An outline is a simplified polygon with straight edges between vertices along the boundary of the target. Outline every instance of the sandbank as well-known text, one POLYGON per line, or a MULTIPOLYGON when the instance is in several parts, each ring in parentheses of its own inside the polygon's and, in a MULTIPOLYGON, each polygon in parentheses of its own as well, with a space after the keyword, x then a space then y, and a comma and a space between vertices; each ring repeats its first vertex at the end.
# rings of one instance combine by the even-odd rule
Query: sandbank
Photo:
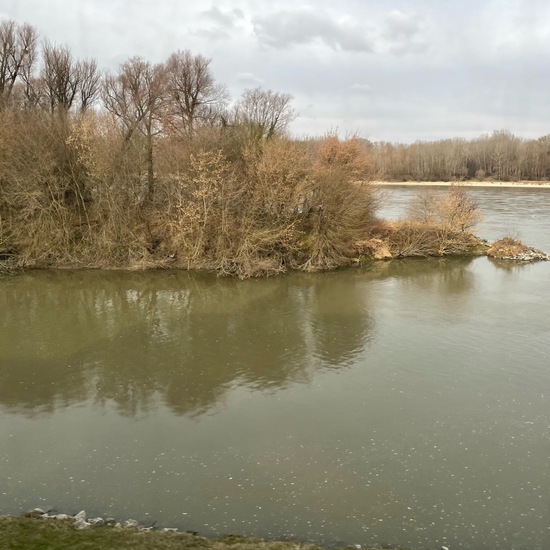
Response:
POLYGON ((489 181, 405 181, 373 181, 372 183, 379 186, 416 186, 435 187, 439 186, 448 187, 452 185, 460 185, 466 187, 488 187, 492 188, 496 187, 509 188, 541 188, 550 189, 550 181, 525 181, 511 182, 489 181))

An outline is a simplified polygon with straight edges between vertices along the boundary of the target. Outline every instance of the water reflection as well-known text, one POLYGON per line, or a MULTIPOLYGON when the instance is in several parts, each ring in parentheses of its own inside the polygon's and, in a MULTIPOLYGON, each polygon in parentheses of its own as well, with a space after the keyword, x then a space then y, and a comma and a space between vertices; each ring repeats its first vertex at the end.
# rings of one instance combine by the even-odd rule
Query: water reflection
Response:
POLYGON ((9 407, 34 414, 77 401, 93 398, 99 402, 114 401, 126 415, 146 411, 158 403, 158 396, 177 414, 200 414, 214 405, 229 388, 235 385, 246 385, 262 390, 284 387, 293 382, 309 380, 313 368, 322 367, 326 359, 331 365, 342 365, 362 348, 373 326, 367 293, 341 292, 334 296, 335 304, 330 307, 329 289, 321 278, 283 278, 242 283, 210 276, 181 273, 50 273, 23 274, 4 285, 0 300, 2 315, 0 374, 0 401, 9 407), (338 343, 326 351, 325 334, 333 334, 338 343), (314 305, 318 299, 325 305, 317 312, 314 305), (326 308, 332 309, 333 316, 322 314, 326 308))
POLYGON ((488 258, 491 264, 496 268, 508 273, 519 272, 525 268, 529 266, 529 263, 524 262, 504 260, 492 258, 488 258))
POLYGON ((188 273, 29 273, 0 282, 0 411, 4 413, 0 431, 0 464, 5 481, 0 497, 0 510, 12 514, 36 505, 72 512, 84 508, 94 515, 151 520, 212 535, 235 532, 274 537, 289 535, 331 544, 394 544, 412 548, 459 547, 466 549, 515 548, 548 548, 548 397, 546 393, 550 336, 547 319, 548 264, 531 265, 512 277, 482 258, 374 263, 370 267, 315 275, 298 274, 244 283, 188 273))
POLYGON ((199 415, 215 408, 230 389, 241 385, 260 391, 274 391, 296 383, 309 382, 319 369, 341 369, 352 364, 357 355, 367 349, 375 334, 376 301, 371 290, 374 281, 407 278, 420 289, 427 289, 467 295, 473 286, 468 260, 375 263, 370 268, 315 275, 298 274, 271 279, 242 282, 207 275, 175 272, 136 273, 106 272, 30 272, 2 282, 0 297, 0 403, 9 410, 33 416, 91 399, 100 406, 112 401, 125 416, 145 413, 164 403, 177 415, 199 415))

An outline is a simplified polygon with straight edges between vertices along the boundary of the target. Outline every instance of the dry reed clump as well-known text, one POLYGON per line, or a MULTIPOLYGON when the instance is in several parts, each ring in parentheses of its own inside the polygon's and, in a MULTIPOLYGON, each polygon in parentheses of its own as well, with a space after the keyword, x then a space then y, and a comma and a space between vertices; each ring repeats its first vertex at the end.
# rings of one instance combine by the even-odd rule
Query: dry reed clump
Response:
POLYGON ((371 258, 375 260, 388 260, 393 258, 393 255, 389 248, 389 244, 386 240, 379 238, 373 237, 369 239, 356 241, 354 244, 354 249, 358 256, 371 258))

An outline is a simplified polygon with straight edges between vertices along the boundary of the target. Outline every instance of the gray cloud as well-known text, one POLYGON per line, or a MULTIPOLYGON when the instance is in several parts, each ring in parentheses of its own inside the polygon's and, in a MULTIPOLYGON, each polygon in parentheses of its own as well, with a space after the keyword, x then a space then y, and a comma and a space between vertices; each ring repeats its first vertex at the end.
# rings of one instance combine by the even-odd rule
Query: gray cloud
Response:
POLYGON ((319 42, 333 49, 339 49, 347 51, 366 52, 373 52, 373 43, 368 29, 348 19, 336 20, 327 14, 308 8, 291 10, 284 10, 264 16, 253 18, 254 31, 262 44, 277 48, 285 48, 295 45, 319 42))
POLYGON ((222 11, 218 6, 213 6, 208 10, 204 11, 201 15, 206 18, 222 26, 232 28, 238 20, 245 18, 243 12, 239 9, 235 9, 228 11, 222 11))
POLYGON ((301 113, 292 127, 300 135, 338 128, 342 133, 358 131, 366 137, 402 141, 458 136, 471 136, 501 128, 526 137, 547 134, 550 116, 548 59, 550 55, 550 2, 543 0, 392 0, 342 0, 278 0, 277 4, 248 0, 207 0, 195 3, 178 0, 164 0, 154 5, 147 0, 0 0, 0 15, 36 26, 41 36, 59 44, 67 44, 76 57, 96 57, 102 68, 116 70, 119 63, 136 54, 156 63, 165 60, 175 49, 189 49, 212 59, 212 72, 218 81, 227 85, 236 100, 244 88, 260 86, 294 95, 294 108, 301 113))
POLYGON ((351 85, 350 89, 352 93, 359 95, 370 95, 373 93, 373 89, 371 85, 367 84, 357 83, 351 85))
POLYGON ((253 18, 254 31, 261 44, 278 49, 285 49, 297 45, 322 44, 334 50, 369 53, 387 53, 401 55, 407 53, 423 53, 428 47, 424 34, 424 19, 416 13, 407 13, 397 10, 393 10, 385 16, 369 18, 369 25, 362 23, 363 18, 344 16, 336 17, 326 12, 304 7, 291 10, 284 10, 253 18))
POLYGON ((239 25, 244 19, 244 14, 241 9, 223 10, 216 6, 214 6, 209 9, 200 13, 200 19, 207 21, 208 27, 202 27, 195 28, 192 32, 194 36, 206 38, 212 41, 228 41, 239 25))
POLYGON ((241 85, 247 87, 254 87, 261 86, 265 84, 265 80, 258 76, 253 73, 247 72, 243 72, 245 73, 240 73, 236 75, 236 82, 241 85))
POLYGON ((388 44, 388 51, 395 54, 414 53, 420 53, 426 50, 428 46, 422 35, 423 27, 423 22, 421 17, 416 14, 408 14, 398 10, 394 10, 385 17, 382 29, 382 37, 388 44))

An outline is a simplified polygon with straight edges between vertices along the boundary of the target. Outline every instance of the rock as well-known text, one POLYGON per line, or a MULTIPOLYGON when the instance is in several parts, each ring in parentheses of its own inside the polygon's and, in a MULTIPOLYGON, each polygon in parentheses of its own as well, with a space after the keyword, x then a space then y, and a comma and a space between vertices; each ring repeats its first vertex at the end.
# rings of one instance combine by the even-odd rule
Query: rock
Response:
POLYGON ((70 516, 66 514, 57 514, 49 517, 58 520, 66 520, 70 519, 70 516))
POLYGON ((81 519, 86 520, 86 514, 85 510, 81 510, 81 511, 74 516, 73 516, 75 520, 79 520, 81 519))
POLYGON ((100 517, 95 517, 97 518, 90 518, 86 521, 89 521, 87 522, 94 526, 103 525, 106 523, 104 519, 100 517))
POLYGON ((43 517, 46 512, 43 509, 39 508, 35 508, 32 510, 28 511, 25 515, 28 517, 35 517, 35 518, 39 517, 43 517))
POLYGON ((117 522, 115 518, 109 517, 105 519, 105 523, 108 525, 112 526, 116 525, 117 522))
POLYGON ((133 519, 129 519, 125 521, 123 525, 126 528, 138 528, 139 526, 139 522, 133 519))
POLYGON ((87 529, 92 525, 86 521, 86 520, 82 518, 78 518, 74 523, 74 528, 78 530, 82 530, 87 529))
POLYGON ((160 531, 166 533, 174 532, 172 533, 178 532, 178 529, 176 528, 164 528, 160 531))

